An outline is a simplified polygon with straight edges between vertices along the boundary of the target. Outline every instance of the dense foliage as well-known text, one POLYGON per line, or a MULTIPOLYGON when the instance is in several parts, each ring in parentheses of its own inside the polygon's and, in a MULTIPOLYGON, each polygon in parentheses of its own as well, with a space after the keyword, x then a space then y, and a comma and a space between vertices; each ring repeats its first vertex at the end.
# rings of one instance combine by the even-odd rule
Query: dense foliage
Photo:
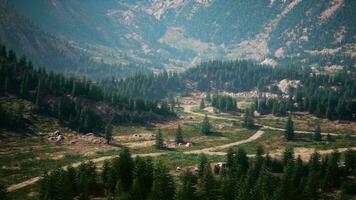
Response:
POLYGON ((249 158, 243 148, 239 148, 235 153, 233 149, 228 150, 226 161, 223 165, 216 165, 212 168, 205 155, 200 155, 197 173, 187 171, 178 176, 177 183, 164 165, 160 162, 153 163, 151 159, 145 159, 138 157, 133 160, 128 150, 124 149, 118 157, 109 162, 105 162, 100 176, 96 171, 95 165, 89 162, 81 165, 78 169, 70 168, 66 170, 58 170, 44 176, 40 186, 40 200, 73 199, 77 198, 85 200, 95 196, 105 195, 117 199, 133 199, 176 200, 199 199, 203 200, 218 199, 229 200, 233 199, 244 200, 267 200, 274 199, 278 200, 295 199, 313 200, 320 199, 339 199, 334 196, 341 187, 341 191, 335 196, 354 195, 356 185, 350 177, 356 174, 355 160, 356 156, 355 150, 348 150, 342 155, 336 151, 329 155, 323 157, 317 153, 312 154, 308 162, 302 161, 300 157, 294 158, 293 149, 288 148, 284 153, 282 160, 273 159, 268 155, 264 157, 262 148, 258 148, 254 158, 249 158), (339 165, 343 160, 346 165, 339 165))
POLYGON ((356 72, 352 67, 346 68, 335 74, 325 74, 313 75, 307 78, 301 79, 301 86, 290 90, 288 98, 284 97, 279 97, 275 99, 268 99, 264 97, 255 100, 255 107, 260 113, 265 114, 273 113, 275 115, 285 115, 289 111, 306 111, 319 117, 331 119, 351 120, 355 120, 356 103, 354 99, 356 96, 356 72))
POLYGON ((138 74, 134 76, 123 79, 117 81, 113 80, 107 80, 101 81, 102 85, 109 90, 116 90, 119 94, 131 97, 144 97, 154 99, 161 99, 169 96, 172 94, 179 92, 183 93, 185 90, 185 85, 183 81, 177 73, 169 73, 165 71, 164 72, 157 74, 150 73, 146 74, 138 74))
POLYGON ((212 105, 213 107, 219 109, 217 110, 224 112, 235 111, 239 110, 237 108, 237 104, 236 99, 233 98, 228 96, 214 95, 212 99, 212 105))
MULTIPOLYGON (((85 79, 68 78, 62 74, 57 74, 52 72, 48 73, 43 69, 35 69, 30 61, 23 57, 18 59, 16 54, 12 50, 7 51, 5 47, 1 45, 0 50, 0 95, 10 94, 33 102, 36 112, 49 115, 57 118, 64 124, 81 132, 85 132, 97 130, 103 131, 105 124, 111 121, 116 124, 121 123, 147 123, 151 121, 157 121, 173 115, 169 110, 167 103, 161 103, 143 98, 129 98, 111 90, 106 90, 89 80, 85 79), (107 108, 103 112, 100 107, 107 108)), ((1 105, 0 109, 4 110, 0 117, 9 120, 2 121, 1 125, 5 127, 11 127, 14 122, 21 121, 21 108, 12 113, 1 105)))

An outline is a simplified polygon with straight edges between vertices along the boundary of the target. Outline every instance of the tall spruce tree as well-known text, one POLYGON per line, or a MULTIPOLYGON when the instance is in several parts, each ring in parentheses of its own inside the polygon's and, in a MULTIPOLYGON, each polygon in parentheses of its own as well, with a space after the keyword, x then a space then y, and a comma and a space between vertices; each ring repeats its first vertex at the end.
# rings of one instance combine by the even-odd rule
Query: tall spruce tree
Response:
POLYGON ((163 149, 164 147, 164 142, 162 134, 160 129, 159 129, 156 134, 155 139, 155 145, 156 149, 163 149))
POLYGON ((211 126, 208 118, 206 114, 205 115, 205 116, 202 123, 201 128, 201 133, 205 135, 210 135, 211 133, 211 126))
POLYGON ((200 103, 200 107, 199 107, 202 111, 205 107, 205 103, 204 98, 202 98, 200 103))
POLYGON ((150 198, 152 200, 173 200, 175 196, 175 187, 173 177, 170 175, 168 170, 161 162, 156 163, 154 170, 152 191, 150 198))
POLYGON ((190 172, 186 172, 181 176, 182 182, 182 186, 178 191, 177 193, 176 200, 193 200, 197 199, 196 189, 198 180, 196 176, 190 172))
POLYGON ((249 128, 253 128, 254 127, 253 110, 249 108, 245 109, 245 111, 243 121, 243 127, 249 128))
POLYGON ((183 134, 183 133, 182 129, 180 125, 179 124, 176 130, 175 139, 176 144, 183 143, 184 143, 183 134))
POLYGON ((9 199, 8 196, 5 186, 2 184, 0 184, 0 199, 3 200, 8 200, 9 199))
POLYGON ((105 137, 107 144, 110 144, 112 140, 112 127, 111 123, 108 123, 105 128, 105 137))
POLYGON ((292 117, 290 116, 289 115, 286 126, 285 135, 286 140, 288 140, 289 141, 294 139, 294 124, 292 120, 292 117))
POLYGON ((129 149, 125 148, 120 152, 118 163, 118 176, 122 187, 122 191, 126 193, 130 191, 132 186, 133 180, 134 163, 130 153, 129 149))
POLYGON ((319 124, 318 124, 316 129, 315 130, 313 134, 313 139, 316 141, 321 141, 322 140, 321 129, 319 124))

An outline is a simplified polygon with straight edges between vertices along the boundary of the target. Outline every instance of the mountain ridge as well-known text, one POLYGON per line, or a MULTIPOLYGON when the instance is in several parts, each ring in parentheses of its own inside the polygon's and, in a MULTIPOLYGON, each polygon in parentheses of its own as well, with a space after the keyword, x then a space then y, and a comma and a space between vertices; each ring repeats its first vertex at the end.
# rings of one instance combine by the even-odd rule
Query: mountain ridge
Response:
MULTIPOLYGON (((252 2, 227 0, 223 2, 211 0, 187 1, 164 1, 160 0, 144 1, 123 1, 111 0, 99 3, 95 0, 85 1, 48 1, 40 0, 35 2, 15 0, 10 3, 17 11, 32 20, 44 30, 52 33, 66 41, 70 41, 89 56, 91 60, 98 63, 115 64, 135 64, 154 69, 178 70, 195 65, 203 61, 219 59, 225 60, 250 59, 274 65, 291 58, 306 59, 306 65, 314 64, 309 57, 322 56, 324 51, 331 57, 342 55, 350 59, 355 59, 354 50, 356 46, 355 26, 356 16, 351 10, 356 6, 352 0, 331 0, 319 2, 301 0, 263 1, 256 0, 252 2)), ((329 63, 332 65, 341 63, 329 63)))

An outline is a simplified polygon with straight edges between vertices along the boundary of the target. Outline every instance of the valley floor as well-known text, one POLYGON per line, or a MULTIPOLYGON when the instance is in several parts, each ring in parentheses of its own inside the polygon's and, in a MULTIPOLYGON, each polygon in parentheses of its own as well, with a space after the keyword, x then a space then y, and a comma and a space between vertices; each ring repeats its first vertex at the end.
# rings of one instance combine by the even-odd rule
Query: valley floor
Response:
POLYGON ((144 157, 149 156, 163 161, 171 170, 171 174, 178 174, 177 167, 184 169, 193 169, 197 162, 198 155, 202 153, 206 154, 211 162, 219 162, 224 160, 228 148, 244 147, 249 156, 253 156, 258 146, 263 146, 266 153, 273 157, 280 157, 286 147, 294 147, 296 157, 300 155, 303 160, 308 160, 310 155, 316 151, 322 154, 328 154, 335 150, 342 152, 350 148, 356 150, 356 125, 353 121, 346 124, 316 119, 307 115, 295 115, 296 140, 285 142, 283 125, 287 119, 262 116, 256 119, 256 128, 251 130, 242 127, 242 117, 238 115, 212 112, 211 107, 199 111, 198 98, 183 98, 178 120, 156 125, 152 127, 115 127, 113 131, 113 142, 109 145, 103 142, 102 138, 90 135, 80 136, 66 129, 56 128, 61 129, 56 133, 64 137, 59 141, 48 141, 48 134, 26 138, 13 138, 7 141, 5 140, 0 143, 1 149, 1 158, 0 181, 6 184, 9 192, 16 199, 25 194, 28 199, 34 199, 37 193, 38 182, 44 172, 53 170, 57 168, 77 167, 83 161, 91 161, 101 165, 103 161, 115 158, 122 147, 128 147, 134 156, 144 157), (310 125, 317 120, 324 128, 322 132, 323 138, 328 134, 333 137, 333 142, 323 141, 315 142, 310 139, 313 132, 310 125), (205 115, 207 115, 213 127, 215 133, 210 136, 202 136, 200 132, 200 123, 205 115), (191 144, 190 146, 176 145, 174 141, 175 131, 179 123, 182 128, 185 141, 191 144), (160 129, 163 135, 167 149, 161 150, 154 149, 156 129, 160 129))

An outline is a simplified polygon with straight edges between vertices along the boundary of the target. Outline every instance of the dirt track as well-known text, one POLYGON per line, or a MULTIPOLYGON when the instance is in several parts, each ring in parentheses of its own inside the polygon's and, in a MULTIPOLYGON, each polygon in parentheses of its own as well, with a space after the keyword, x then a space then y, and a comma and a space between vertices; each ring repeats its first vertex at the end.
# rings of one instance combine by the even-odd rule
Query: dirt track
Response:
MULTIPOLYGON (((228 148, 234 146, 251 142, 257 139, 262 136, 266 132, 259 130, 253 135, 247 139, 227 144, 216 146, 198 150, 186 151, 182 153, 187 154, 199 154, 203 153, 209 155, 225 155, 225 152, 217 152, 220 150, 228 148)), ((9 186, 7 189, 9 192, 17 190, 33 184, 41 180, 41 177, 35 177, 20 183, 9 186)), ((300 155, 305 157, 310 155, 316 150, 313 148, 309 148, 311 149, 303 148, 306 150, 303 152, 298 152, 298 148, 296 148, 296 156, 300 155)), ((184 105, 183 107, 185 112, 193 115, 200 116, 205 116, 205 114, 192 112, 191 108, 197 105, 184 105)), ((138 156, 145 157, 149 156, 150 157, 155 157, 167 154, 165 151, 161 153, 135 154, 132 156, 134 157, 138 156)), ((107 156, 93 159, 89 160, 96 163, 97 163, 117 157, 118 156, 107 156)), ((221 119, 229 121, 237 121, 239 120, 226 117, 221 117, 212 115, 208 115, 209 118, 217 119, 221 119)), ((284 131, 284 129, 261 125, 261 129, 265 129, 276 130, 284 131)), ((69 166, 74 167, 78 167, 82 162, 78 162, 61 168, 65 169, 69 167, 69 166)), ((332 152, 334 150, 324 150, 320 151, 317 151, 321 154, 327 154, 332 152)), ((280 156, 282 152, 278 151, 279 152, 272 152, 270 155, 274 157, 280 156)), ((294 131, 297 133, 305 133, 309 134, 312 132, 302 131, 294 131)), ((346 148, 341 148, 337 150, 340 152, 346 151, 346 148)), ((339 134, 327 133, 322 133, 323 135, 328 134, 333 135, 337 135, 339 134)), ((356 150, 356 147, 352 148, 352 149, 356 150)), ((253 156, 252 154, 248 156, 253 156)))
MULTIPOLYGON (((222 152, 213 152, 211 151, 215 151, 230 147, 235 146, 246 143, 251 142, 257 139, 263 135, 264 131, 259 130, 253 135, 250 138, 236 142, 222 145, 203 149, 183 152, 185 154, 200 154, 202 153, 210 155, 223 155, 226 153, 222 152)), ((35 177, 20 183, 12 185, 7 188, 7 191, 11 192, 33 184, 42 179, 40 178, 42 177, 35 177)), ((163 153, 155 153, 141 154, 137 154, 131 155, 134 157, 138 156, 143 157, 155 157, 167 154, 166 152, 161 152, 163 153)), ((103 162, 103 161, 112 159, 118 156, 104 156, 106 157, 102 157, 89 160, 87 161, 91 161, 95 163, 103 162)), ((69 167, 77 167, 83 162, 78 162, 76 163, 62 167, 62 169, 65 169, 69 167)))
MULTIPOLYGON (((192 109, 194 107, 199 105, 183 105, 184 112, 194 115, 199 116, 205 117, 205 114, 193 112, 192 109)), ((220 119, 228 121, 239 121, 239 119, 230 118, 228 117, 216 116, 208 114, 207 115, 208 117, 214 119, 220 119)), ((285 129, 279 128, 274 127, 260 124, 259 123, 255 123, 256 125, 261 127, 262 129, 275 130, 281 131, 285 131, 285 129)), ((306 134, 311 134, 314 132, 306 131, 302 131, 296 130, 293 132, 297 133, 306 134)), ((326 135, 337 136, 344 135, 342 134, 328 133, 324 132, 320 134, 322 135, 326 135)), ((356 137, 356 135, 351 135, 352 137, 356 137)))

